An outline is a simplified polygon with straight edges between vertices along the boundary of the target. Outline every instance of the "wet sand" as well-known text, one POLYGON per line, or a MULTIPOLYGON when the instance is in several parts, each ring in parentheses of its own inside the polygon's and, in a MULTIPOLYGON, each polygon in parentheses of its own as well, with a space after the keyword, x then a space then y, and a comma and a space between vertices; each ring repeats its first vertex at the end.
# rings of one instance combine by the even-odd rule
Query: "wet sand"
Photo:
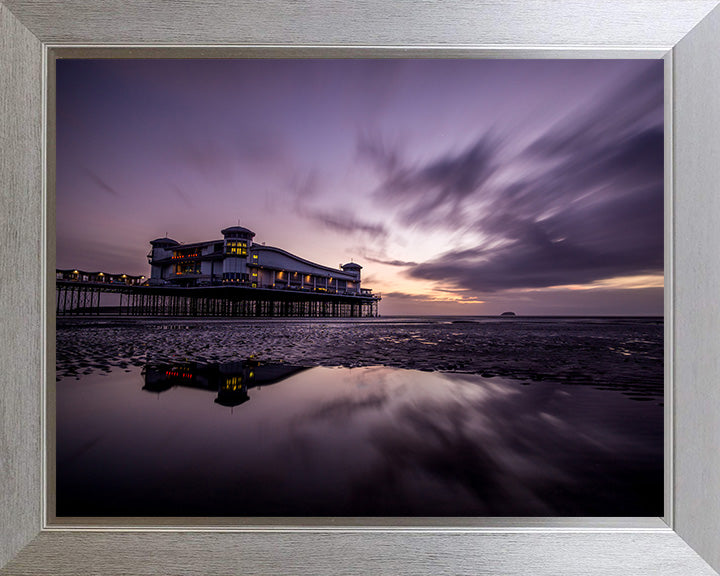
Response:
POLYGON ((504 376, 528 383, 547 381, 622 391, 633 399, 663 401, 663 319, 535 318, 516 317, 511 319, 480 318, 277 319, 194 320, 121 318, 59 319, 57 329, 57 379, 78 378, 83 375, 175 361, 219 363, 254 357, 264 362, 285 363, 307 366, 382 366, 420 370, 479 374, 484 377, 504 376))

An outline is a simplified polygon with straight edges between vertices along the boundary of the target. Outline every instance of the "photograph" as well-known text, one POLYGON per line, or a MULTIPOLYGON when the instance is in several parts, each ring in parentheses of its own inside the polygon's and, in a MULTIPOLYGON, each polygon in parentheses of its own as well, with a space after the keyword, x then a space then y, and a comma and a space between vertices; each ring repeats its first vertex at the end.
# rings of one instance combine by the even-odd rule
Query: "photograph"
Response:
POLYGON ((664 515, 665 377, 664 338, 665 106, 662 59, 67 58, 55 60, 54 112, 55 284, 55 364, 52 447, 53 513, 56 519, 326 517, 660 517, 664 515))

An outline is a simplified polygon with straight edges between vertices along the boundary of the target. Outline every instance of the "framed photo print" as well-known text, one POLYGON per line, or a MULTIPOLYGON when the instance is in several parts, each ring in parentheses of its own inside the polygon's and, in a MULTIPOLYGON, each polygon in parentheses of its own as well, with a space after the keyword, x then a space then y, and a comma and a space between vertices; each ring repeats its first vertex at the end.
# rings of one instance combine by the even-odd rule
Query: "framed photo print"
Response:
POLYGON ((2 573, 491 573, 560 573, 715 574, 720 522, 716 364, 714 264, 718 124, 717 2, 620 3, 609 6, 465 2, 444 13, 437 4, 336 5, 333 13, 284 5, 236 6, 228 3, 53 6, 6 0, 0 6, 3 121, 3 239, 8 251, 2 304, 6 335, 2 452, 2 573))

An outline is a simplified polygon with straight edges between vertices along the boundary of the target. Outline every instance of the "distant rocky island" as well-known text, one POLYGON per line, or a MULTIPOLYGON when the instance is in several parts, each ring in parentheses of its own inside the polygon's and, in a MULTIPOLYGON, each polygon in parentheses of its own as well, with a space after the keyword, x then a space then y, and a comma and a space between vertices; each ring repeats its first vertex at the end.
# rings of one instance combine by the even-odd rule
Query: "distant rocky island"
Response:
POLYGON ((516 316, 516 315, 513 311, 502 312, 501 316, 516 316))

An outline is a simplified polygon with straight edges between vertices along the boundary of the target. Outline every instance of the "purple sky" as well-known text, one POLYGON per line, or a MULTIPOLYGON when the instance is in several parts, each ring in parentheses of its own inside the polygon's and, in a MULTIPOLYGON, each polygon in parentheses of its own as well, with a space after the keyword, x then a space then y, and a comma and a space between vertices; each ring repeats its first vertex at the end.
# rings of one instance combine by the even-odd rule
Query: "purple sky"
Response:
POLYGON ((658 60, 256 60, 58 60, 57 70, 57 267, 148 275, 149 240, 166 235, 183 243, 221 238, 220 229, 238 223, 257 232, 255 239, 332 267, 352 259, 363 266, 363 284, 382 294, 381 314, 496 314, 510 309, 520 314, 663 315, 663 62, 658 60))

